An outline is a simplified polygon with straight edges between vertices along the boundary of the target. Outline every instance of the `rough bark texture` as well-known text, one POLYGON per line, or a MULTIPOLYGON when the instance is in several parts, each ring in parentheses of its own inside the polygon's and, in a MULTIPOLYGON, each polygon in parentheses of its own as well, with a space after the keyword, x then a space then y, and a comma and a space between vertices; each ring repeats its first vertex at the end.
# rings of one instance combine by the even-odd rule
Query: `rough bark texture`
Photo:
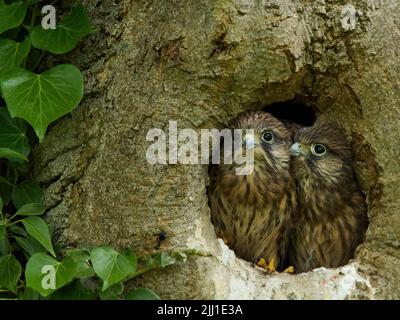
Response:
POLYGON ((56 124, 34 154, 35 175, 45 187, 49 221, 53 222, 56 240, 63 246, 77 246, 85 244, 111 244, 118 247, 131 247, 140 253, 154 252, 161 229, 169 236, 162 246, 164 250, 196 249, 205 255, 189 255, 188 262, 141 276, 134 285, 147 285, 165 298, 400 298, 400 168, 399 164, 400 68, 400 1, 352 0, 358 14, 355 30, 343 30, 340 19, 345 1, 233 0, 87 1, 88 10, 100 32, 85 40, 81 47, 67 58, 85 70, 86 82, 85 99, 76 111, 56 124), (178 120, 178 128, 220 128, 241 111, 263 107, 275 102, 294 99, 312 106, 318 115, 341 121, 352 141, 356 155, 356 169, 368 202, 370 223, 365 243, 359 247, 354 263, 336 270, 321 269, 298 275, 267 275, 235 257, 215 235, 210 220, 206 189, 208 182, 208 167, 204 165, 151 165, 146 162, 146 150, 150 143, 145 138, 150 128, 167 129, 169 120, 178 120))

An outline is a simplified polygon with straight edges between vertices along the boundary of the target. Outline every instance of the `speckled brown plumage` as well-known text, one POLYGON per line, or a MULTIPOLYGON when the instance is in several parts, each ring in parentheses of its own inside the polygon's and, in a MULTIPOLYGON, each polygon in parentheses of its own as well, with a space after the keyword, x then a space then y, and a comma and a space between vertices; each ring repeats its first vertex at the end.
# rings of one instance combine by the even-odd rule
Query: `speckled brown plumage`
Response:
POLYGON ((293 157, 291 163, 293 174, 296 180, 298 209, 294 219, 289 257, 290 263, 294 265, 296 272, 304 272, 319 267, 336 267, 346 264, 353 256, 356 248, 363 240, 367 226, 366 203, 355 176, 352 166, 352 151, 344 133, 338 126, 324 122, 317 122, 314 126, 301 129, 296 135, 291 150, 293 157), (326 151, 322 154, 324 148, 317 144, 323 145, 326 151))
POLYGON ((289 149, 291 140, 288 131, 281 122, 266 112, 245 112, 232 122, 230 127, 240 129, 254 129, 256 145, 254 149, 254 171, 247 176, 235 175, 236 165, 223 164, 212 166, 210 174, 211 182, 208 192, 210 203, 212 220, 220 236, 224 238, 230 248, 234 250, 237 256, 249 261, 256 262, 259 258, 263 258, 269 263, 273 258, 276 262, 275 267, 279 267, 285 255, 288 242, 288 229, 291 213, 296 201, 294 183, 289 173, 289 149), (266 132, 272 132, 274 138, 272 143, 266 143, 264 137, 266 132))

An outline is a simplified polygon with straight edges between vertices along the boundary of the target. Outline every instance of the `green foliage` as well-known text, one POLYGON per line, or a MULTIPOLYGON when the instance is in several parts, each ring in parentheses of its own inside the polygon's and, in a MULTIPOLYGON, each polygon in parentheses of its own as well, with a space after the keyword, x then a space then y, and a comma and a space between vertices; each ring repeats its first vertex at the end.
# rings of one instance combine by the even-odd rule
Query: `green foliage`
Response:
POLYGON ((135 255, 129 250, 125 253, 120 253, 116 251, 109 247, 100 247, 92 250, 91 255, 91 260, 93 264, 94 271, 103 279, 103 286, 102 291, 104 291, 113 285, 119 282, 128 276, 128 275, 136 273, 137 263, 137 259, 135 255))
POLYGON ((17 292, 17 284, 20 277, 22 268, 20 264, 14 255, 9 254, 4 256, 0 257, 0 286, 5 288, 13 292, 17 292))
POLYGON ((31 44, 29 39, 30 38, 26 37, 22 42, 18 42, 8 39, 4 38, 0 38, 0 61, 7 61, 7 63, 2 63, 0 66, 0 75, 4 75, 15 68, 19 67, 28 55, 31 49, 31 44))
POLYGON ((64 54, 74 49, 80 40, 93 32, 89 19, 83 6, 78 4, 59 22, 55 30, 43 30, 40 22, 41 0, 8 1, 0 0, 0 215, 0 298, 17 299, 100 299, 108 300, 123 299, 158 299, 157 295, 150 290, 142 288, 127 292, 125 282, 155 268, 163 268, 176 262, 176 257, 166 253, 158 253, 139 263, 137 257, 131 250, 119 251, 107 246, 71 250, 63 253, 58 252, 53 248, 51 231, 48 224, 42 216, 45 212, 41 187, 29 177, 29 155, 35 143, 42 141, 50 123, 70 112, 79 104, 83 96, 83 78, 81 73, 75 66, 67 64, 57 65, 47 69, 42 62, 47 53, 64 54))
POLYGON ((30 35, 31 40, 34 47, 45 50, 54 54, 64 54, 75 48, 79 41, 84 37, 92 33, 93 31, 89 20, 85 10, 81 4, 72 9, 71 15, 66 17, 58 24, 56 29, 50 29, 46 30, 37 25, 33 30, 30 35))
POLYGON ((159 296, 152 291, 146 288, 140 288, 126 294, 125 296, 125 300, 159 300, 160 298, 159 296))
POLYGON ((34 129, 41 142, 49 124, 57 119, 73 110, 81 100, 83 96, 83 78, 79 70, 74 65, 60 65, 40 74, 34 73, 21 68, 15 69, 7 73, 1 80, 1 88, 10 113, 12 117, 19 117, 27 121, 34 129))
MULTIPOLYGON (((7 109, 12 118, 20 118, 28 122, 33 128, 41 142, 43 139, 48 125, 62 116, 72 111, 79 103, 83 96, 83 78, 81 73, 74 65, 59 65, 39 72, 38 66, 47 52, 58 54, 66 53, 74 49, 80 40, 93 32, 88 16, 82 5, 73 6, 70 14, 57 24, 56 29, 43 29, 38 16, 40 9, 40 1, 16 1, 9 5, 0 0, 0 88, 6 107, 0 108, 1 112, 0 123, 10 122, 4 109, 7 109)), ((10 123, 14 128, 13 132, 21 128, 18 121, 10 123)), ((27 151, 12 149, 18 152, 27 151)))
POLYGON ((5 292, 5 297, 24 299, 102 299, 106 300, 125 299, 158 299, 157 295, 148 289, 141 288, 126 293, 124 283, 152 269, 163 268, 175 263, 179 255, 162 252, 149 256, 139 264, 137 257, 131 250, 118 251, 108 246, 69 250, 61 258, 56 254, 51 242, 51 234, 47 224, 41 216, 45 211, 42 203, 42 196, 32 181, 28 181, 15 188, 13 199, 18 199, 20 207, 11 214, 5 212, 4 203, 0 197, 0 237, 2 241, 0 247, 0 295, 5 292), (32 197, 21 198, 15 195, 20 193, 24 194, 28 190, 32 190, 32 197), (36 201, 31 203, 26 203, 26 199, 36 201), (52 287, 51 275, 54 275, 52 287), (23 259, 16 259, 22 254, 23 259), (21 266, 26 264, 25 269, 21 266))
POLYGON ((17 1, 9 5, 5 4, 4 0, 0 0, 0 34, 6 31, 17 27, 21 25, 26 15, 27 9, 27 4, 23 1, 17 1))

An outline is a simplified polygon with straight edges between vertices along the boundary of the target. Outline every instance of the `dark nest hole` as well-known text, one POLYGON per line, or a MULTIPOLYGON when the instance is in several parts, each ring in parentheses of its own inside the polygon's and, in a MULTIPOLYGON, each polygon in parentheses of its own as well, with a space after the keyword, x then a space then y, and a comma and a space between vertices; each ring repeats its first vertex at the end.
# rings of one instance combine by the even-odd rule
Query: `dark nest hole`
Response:
POLYGON ((271 114, 278 119, 298 124, 302 126, 309 126, 313 125, 316 119, 316 114, 313 108, 306 105, 302 103, 294 101, 287 101, 283 102, 274 103, 270 105, 263 108, 262 110, 267 112, 271 114))

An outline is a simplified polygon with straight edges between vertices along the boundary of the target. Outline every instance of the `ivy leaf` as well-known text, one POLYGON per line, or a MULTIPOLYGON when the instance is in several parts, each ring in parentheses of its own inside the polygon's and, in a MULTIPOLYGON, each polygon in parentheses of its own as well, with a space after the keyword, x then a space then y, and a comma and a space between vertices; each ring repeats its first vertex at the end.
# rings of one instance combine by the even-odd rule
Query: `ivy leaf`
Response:
POLYGON ((76 249, 69 252, 68 255, 74 262, 76 267, 76 276, 74 277, 81 278, 89 278, 95 275, 93 268, 90 263, 90 254, 85 250, 76 249))
POLYGON ((128 276, 135 273, 137 266, 137 259, 131 250, 128 250, 124 253, 116 252, 113 248, 109 247, 97 247, 92 250, 90 255, 94 270, 96 273, 103 281, 102 291, 106 290, 113 285, 121 281, 128 276))
POLYGON ((0 148, 0 158, 4 158, 10 160, 28 161, 28 160, 25 156, 20 153, 8 148, 0 148))
POLYGON ((146 288, 140 288, 126 294, 125 296, 125 300, 160 300, 161 298, 155 293, 151 290, 146 288))
POLYGON ((62 116, 72 111, 79 103, 83 96, 83 78, 81 73, 75 66, 64 64, 55 67, 40 74, 36 74, 20 68, 15 69, 8 73, 6 77, 1 80, 1 88, 10 113, 12 117, 19 117, 27 121, 34 129, 41 143, 43 139, 48 125, 62 116))
POLYGON ((20 264, 17 259, 13 255, 9 254, 0 258, 0 287, 5 288, 11 291, 16 292, 17 288, 17 284, 21 274, 22 268, 20 264))
POLYGON ((29 53, 31 48, 31 44, 29 38, 25 37, 24 41, 20 42, 20 43, 15 41, 3 38, 0 38, 0 76, 4 76, 7 72, 16 67, 20 66, 25 58, 29 53))
POLYGON ((42 202, 43 194, 42 189, 36 181, 32 180, 27 180, 17 185, 13 188, 12 197, 13 202, 14 206, 18 209, 22 207, 27 204, 31 204, 34 203, 38 204, 42 202))
POLYGON ((24 237, 15 236, 15 240, 28 255, 31 256, 36 253, 41 252, 46 253, 47 251, 38 241, 31 236, 28 235, 26 238, 24 237))
POLYGON ((23 228, 16 225, 11 225, 10 224, 9 229, 13 234, 19 235, 25 237, 27 236, 27 234, 25 230, 23 228))
POLYGON ((25 216, 29 216, 42 215, 45 211, 45 209, 43 205, 39 203, 32 203, 24 205, 19 209, 17 210, 16 215, 25 216))
POLYGON ((22 300, 39 300, 40 296, 39 293, 31 288, 25 288, 24 292, 20 295, 19 294, 19 299, 22 300))
POLYGON ((157 254, 153 256, 150 256, 147 263, 147 267, 150 268, 163 268, 165 267, 173 264, 176 263, 176 258, 166 252, 157 253, 157 254))
MULTIPOLYGON (((28 139, 26 135, 27 128, 26 124, 23 120, 19 119, 12 119, 8 112, 7 108, 2 107, 0 110, 0 147, 7 148, 11 149, 20 153, 27 157, 30 151, 30 147, 28 139)), ((0 67, 1 69, 1 62, 0 67)))
POLYGON ((17 1, 9 5, 5 4, 4 1, 0 1, 0 34, 7 30, 12 29, 20 25, 23 21, 26 15, 27 7, 26 3, 22 1, 17 1))
POLYGON ((84 286, 80 280, 76 279, 70 284, 62 288, 61 288, 48 297, 52 300, 94 300, 97 298, 96 294, 84 286))
POLYGON ((43 29, 42 26, 36 26, 32 31, 30 35, 32 45, 36 48, 48 51, 54 54, 63 54, 68 52, 75 48, 79 41, 84 37, 92 33, 92 28, 88 16, 84 7, 80 4, 72 8, 71 14, 67 16, 59 23, 57 25, 56 29, 43 29))
POLYGON ((110 287, 104 291, 99 293, 100 299, 103 300, 118 300, 120 296, 123 292, 124 291, 124 287, 123 283, 119 282, 110 287))
POLYGON ((74 279, 76 272, 75 266, 73 260, 67 258, 60 262, 45 253, 34 253, 27 262, 25 274, 27 286, 39 292, 43 296, 47 296, 56 290, 66 285, 74 279), (44 272, 47 270, 52 270, 48 267, 53 267, 54 272, 53 275, 50 271, 44 272), (54 279, 50 278, 55 275, 54 279))
POLYGON ((10 244, 7 236, 5 235, 1 238, 0 239, 0 254, 5 255, 7 255, 10 251, 10 244))
POLYGON ((28 234, 29 234, 48 250, 48 252, 55 256, 55 253, 52 245, 51 240, 50 234, 48 226, 45 221, 41 218, 34 216, 30 217, 29 217, 22 220, 21 221, 25 228, 28 234))

